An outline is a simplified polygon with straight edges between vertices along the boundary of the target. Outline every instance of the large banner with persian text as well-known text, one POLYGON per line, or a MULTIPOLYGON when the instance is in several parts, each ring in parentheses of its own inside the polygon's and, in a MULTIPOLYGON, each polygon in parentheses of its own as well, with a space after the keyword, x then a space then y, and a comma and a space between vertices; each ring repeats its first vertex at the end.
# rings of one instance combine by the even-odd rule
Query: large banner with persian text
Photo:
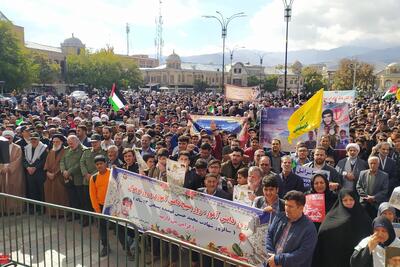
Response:
POLYGON ((265 249, 265 244, 268 216, 261 210, 180 187, 121 169, 113 168, 110 177, 103 213, 109 215, 128 219, 144 231, 151 229, 185 241, 237 259, 257 265, 266 260, 265 249))

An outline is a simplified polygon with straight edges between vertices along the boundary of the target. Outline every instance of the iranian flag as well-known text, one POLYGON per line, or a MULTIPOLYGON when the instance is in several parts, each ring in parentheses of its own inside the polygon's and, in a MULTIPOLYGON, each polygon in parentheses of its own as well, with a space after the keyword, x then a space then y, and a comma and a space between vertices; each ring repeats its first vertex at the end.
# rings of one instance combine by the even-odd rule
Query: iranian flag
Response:
POLYGON ((115 83, 114 83, 112 87, 111 93, 109 97, 109 103, 111 104, 114 111, 117 112, 121 109, 125 107, 127 104, 126 100, 124 98, 121 93, 117 90, 115 83))
POLYGON ((394 85, 390 87, 388 91, 386 91, 382 98, 383 99, 389 99, 396 95, 398 89, 397 85, 394 85))

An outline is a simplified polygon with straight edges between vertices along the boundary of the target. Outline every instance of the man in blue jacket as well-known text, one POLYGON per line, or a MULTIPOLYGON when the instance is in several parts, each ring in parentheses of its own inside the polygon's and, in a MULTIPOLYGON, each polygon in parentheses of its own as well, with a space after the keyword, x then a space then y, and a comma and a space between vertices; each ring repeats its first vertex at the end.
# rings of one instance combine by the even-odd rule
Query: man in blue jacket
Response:
POLYGON ((317 232, 314 225, 303 213, 305 202, 305 197, 302 192, 291 190, 284 196, 285 204, 285 212, 277 215, 268 230, 266 245, 267 252, 270 254, 266 265, 270 267, 275 267, 279 266, 284 267, 310 267, 312 262, 312 257, 317 240, 317 232))

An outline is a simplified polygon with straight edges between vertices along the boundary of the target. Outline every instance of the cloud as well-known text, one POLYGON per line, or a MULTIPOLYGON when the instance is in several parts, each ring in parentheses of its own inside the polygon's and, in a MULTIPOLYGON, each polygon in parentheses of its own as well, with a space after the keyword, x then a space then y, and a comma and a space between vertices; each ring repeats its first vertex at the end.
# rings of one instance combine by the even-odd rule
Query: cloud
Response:
MULTIPOLYGON (((337 0, 333 1, 319 0, 305 0, 297 1, 295 0, 293 6, 292 19, 289 25, 289 50, 308 49, 331 49, 339 46, 356 44, 371 47, 378 45, 387 47, 400 44, 400 31, 398 27, 400 23, 400 18, 397 13, 400 8, 400 1, 392 0, 381 0, 380 2, 356 0, 350 2, 347 0, 337 0)), ((258 48, 267 51, 284 51, 285 39, 285 27, 283 5, 281 0, 273 0, 262 8, 251 18, 250 23, 252 30, 246 42, 246 47, 258 48)))
MULTIPOLYGON (((11 10, 14 16, 10 18, 14 23, 25 27, 25 31, 27 40, 55 46, 74 33, 76 37, 80 37, 87 47, 98 49, 104 47, 108 44, 114 47, 116 51, 121 53, 126 51, 126 37, 125 28, 127 22, 133 27, 148 29, 155 33, 155 20, 159 13, 159 0, 134 0, 130 1, 120 0, 115 1, 111 0, 74 0, 66 1, 44 0, 27 1, 21 0, 6 0, 2 2, 2 10, 11 10)), ((199 0, 167 0, 162 5, 162 12, 164 23, 164 28, 175 27, 191 21, 192 19, 200 16, 199 0)), ((148 43, 153 47, 153 34, 148 43)))

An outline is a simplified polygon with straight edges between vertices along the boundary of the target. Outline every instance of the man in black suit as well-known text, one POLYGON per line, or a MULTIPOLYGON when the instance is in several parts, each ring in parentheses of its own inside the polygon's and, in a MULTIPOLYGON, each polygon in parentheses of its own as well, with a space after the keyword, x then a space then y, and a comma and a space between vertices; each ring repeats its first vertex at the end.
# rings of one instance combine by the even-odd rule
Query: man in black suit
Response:
POLYGON ((355 191, 357 182, 361 171, 368 169, 368 165, 367 162, 358 157, 360 150, 360 146, 356 143, 349 143, 346 147, 347 157, 341 160, 337 163, 336 168, 337 172, 343 176, 343 188, 351 189, 351 190, 355 191))
POLYGON ((398 176, 397 178, 396 166, 396 162, 392 159, 389 156, 390 148, 390 144, 387 142, 379 142, 377 146, 378 155, 379 161, 379 169, 387 173, 389 178, 389 185, 388 196, 390 197, 392 192, 394 188, 400 185, 400 182, 398 176))
POLYGON ((218 176, 214 174, 208 173, 210 174, 207 174, 204 181, 205 187, 203 188, 199 188, 198 191, 206 194, 213 195, 213 196, 229 200, 232 200, 232 198, 231 194, 230 194, 225 191, 221 189, 218 189, 218 176))
POLYGON ((283 156, 281 159, 281 164, 282 172, 280 173, 278 182, 279 184, 279 189, 278 193, 280 198, 283 198, 287 192, 294 190, 302 192, 305 192, 304 183, 302 178, 294 173, 293 174, 291 162, 292 163, 291 157, 287 155, 288 156, 283 156))
POLYGON ((387 173, 379 170, 380 161, 379 157, 372 156, 368 159, 369 169, 367 170, 361 171, 359 179, 356 187, 358 193, 360 197, 360 202, 364 207, 370 216, 371 218, 375 218, 379 205, 383 202, 388 200, 387 192, 388 194, 388 187, 389 181, 387 173))

